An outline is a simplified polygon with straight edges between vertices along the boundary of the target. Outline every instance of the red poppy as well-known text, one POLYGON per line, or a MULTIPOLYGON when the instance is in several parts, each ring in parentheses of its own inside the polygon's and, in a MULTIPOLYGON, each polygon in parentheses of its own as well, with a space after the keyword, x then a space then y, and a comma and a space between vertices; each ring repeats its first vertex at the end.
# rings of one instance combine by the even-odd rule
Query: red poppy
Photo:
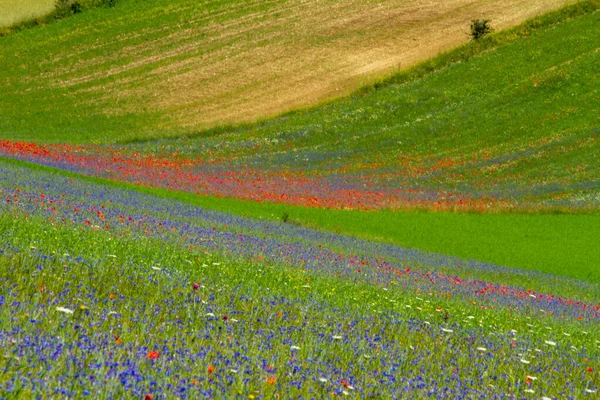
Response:
POLYGON ((153 400, 153 396, 150 394, 146 394, 144 399, 147 400, 153 400))
POLYGON ((211 374, 214 372, 215 368, 215 366, 213 365, 209 365, 208 369, 208 373, 211 374))
POLYGON ((156 359, 161 355, 158 352, 154 351, 153 351, 149 353, 148 352, 147 357, 149 359, 156 359))

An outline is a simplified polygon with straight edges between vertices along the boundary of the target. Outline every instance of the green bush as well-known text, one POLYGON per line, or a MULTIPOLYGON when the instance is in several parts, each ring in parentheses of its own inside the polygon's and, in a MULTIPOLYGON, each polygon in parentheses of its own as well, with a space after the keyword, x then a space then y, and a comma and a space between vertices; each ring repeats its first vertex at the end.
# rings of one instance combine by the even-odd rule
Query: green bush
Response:
POLYGON ((54 18, 57 19, 61 19, 70 15, 78 14, 82 12, 82 5, 78 1, 66 0, 56 0, 54 18))
POLYGON ((484 19, 475 19, 477 20, 472 20, 470 28, 471 32, 471 37, 475 40, 477 40, 489 33, 491 33, 493 30, 489 24, 490 20, 484 19))

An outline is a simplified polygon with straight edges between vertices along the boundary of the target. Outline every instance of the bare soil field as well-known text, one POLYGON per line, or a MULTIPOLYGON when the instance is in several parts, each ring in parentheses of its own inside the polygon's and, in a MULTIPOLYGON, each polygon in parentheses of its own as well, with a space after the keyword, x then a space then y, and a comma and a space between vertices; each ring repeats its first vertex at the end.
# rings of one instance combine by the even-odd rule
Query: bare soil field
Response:
MULTIPOLYGON (((376 77, 408 67, 467 41, 470 19, 482 17, 491 19, 494 27, 500 29, 516 24, 535 15, 568 3, 564 0, 479 0, 420 0, 416 1, 398 0, 380 1, 346 0, 314 1, 284 1, 263 12, 246 14, 241 18, 229 18, 220 25, 209 24, 187 29, 165 36, 162 40, 181 43, 160 56, 144 57, 150 47, 159 46, 157 42, 145 43, 138 47, 123 49, 126 53, 140 53, 137 63, 153 63, 163 58, 169 59, 168 64, 155 69, 142 79, 149 79, 153 84, 137 85, 136 89, 121 91, 116 83, 114 87, 117 96, 150 98, 150 107, 174 113, 183 125, 210 125, 251 121, 348 93, 376 77)), ((239 14, 241 5, 236 3, 225 13, 239 14)), ((118 74, 119 67, 105 72, 118 74)))

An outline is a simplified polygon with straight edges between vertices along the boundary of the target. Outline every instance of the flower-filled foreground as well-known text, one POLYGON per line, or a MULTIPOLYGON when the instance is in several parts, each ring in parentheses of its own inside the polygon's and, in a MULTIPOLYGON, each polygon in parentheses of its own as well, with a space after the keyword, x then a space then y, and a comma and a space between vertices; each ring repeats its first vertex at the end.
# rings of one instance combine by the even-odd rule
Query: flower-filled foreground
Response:
POLYGON ((262 221, 209 211, 171 200, 90 183, 7 164, 1 164, 0 350, 1 397, 180 398, 239 396, 254 398, 288 397, 315 398, 336 395, 412 398, 541 398, 594 398, 598 385, 598 285, 532 272, 520 271, 474 261, 463 260, 306 229, 289 224, 262 221))

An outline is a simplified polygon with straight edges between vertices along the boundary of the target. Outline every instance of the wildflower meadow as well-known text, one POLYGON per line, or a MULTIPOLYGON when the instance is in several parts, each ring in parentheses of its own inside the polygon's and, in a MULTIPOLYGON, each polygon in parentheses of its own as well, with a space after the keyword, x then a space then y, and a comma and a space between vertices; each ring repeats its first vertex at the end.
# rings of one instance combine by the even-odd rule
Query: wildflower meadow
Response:
MULTIPOLYGON (((210 398, 277 399, 366 398, 395 399, 600 399, 600 163, 600 50, 600 2, 581 1, 486 36, 384 78, 379 76, 346 96, 291 112, 282 105, 268 118, 249 123, 242 117, 227 125, 229 109, 247 108, 257 118, 266 112, 243 93, 260 93, 261 75, 226 82, 212 108, 196 86, 179 82, 205 51, 222 56, 221 41, 247 31, 253 47, 268 32, 269 46, 275 46, 284 4, 307 20, 328 21, 325 11, 311 19, 301 6, 253 0, 243 7, 230 1, 148 3, 133 0, 64 4, 69 14, 47 23, 41 20, 0 35, 0 102, 0 399, 187 399, 210 398), (160 102, 160 114, 141 94, 136 105, 136 81, 146 75, 185 92, 185 107, 160 102), (26 60, 37 59, 27 38, 45 34, 52 38, 39 61, 39 77, 33 77, 26 60), (117 25, 120 29, 81 49, 69 42, 84 31, 95 35, 117 25), (193 120, 220 104, 216 127, 193 125, 193 120), (203 26, 200 46, 185 25, 203 26), (112 105, 103 109, 83 93, 93 93, 112 105), (262 36, 249 34, 260 10, 262 36), (89 67, 90 75, 54 80, 89 67), (219 42, 203 30, 218 25, 219 42), (104 61, 89 57, 95 50, 105 55, 104 61), (136 71, 155 62, 158 69, 136 71), (147 50, 164 45, 165 54, 147 50), (30 100, 40 90, 48 97, 30 100), (186 22, 184 12, 199 19, 186 22)), ((351 6, 358 13, 372 4, 339 0, 322 7, 330 13, 351 6)), ((330 40, 346 44, 349 24, 331 24, 330 40)), ((311 35, 285 20, 291 35, 311 35)), ((319 40, 305 43, 306 53, 322 54, 313 48, 319 40)), ((390 12, 400 6, 391 0, 379 5, 390 12)))

